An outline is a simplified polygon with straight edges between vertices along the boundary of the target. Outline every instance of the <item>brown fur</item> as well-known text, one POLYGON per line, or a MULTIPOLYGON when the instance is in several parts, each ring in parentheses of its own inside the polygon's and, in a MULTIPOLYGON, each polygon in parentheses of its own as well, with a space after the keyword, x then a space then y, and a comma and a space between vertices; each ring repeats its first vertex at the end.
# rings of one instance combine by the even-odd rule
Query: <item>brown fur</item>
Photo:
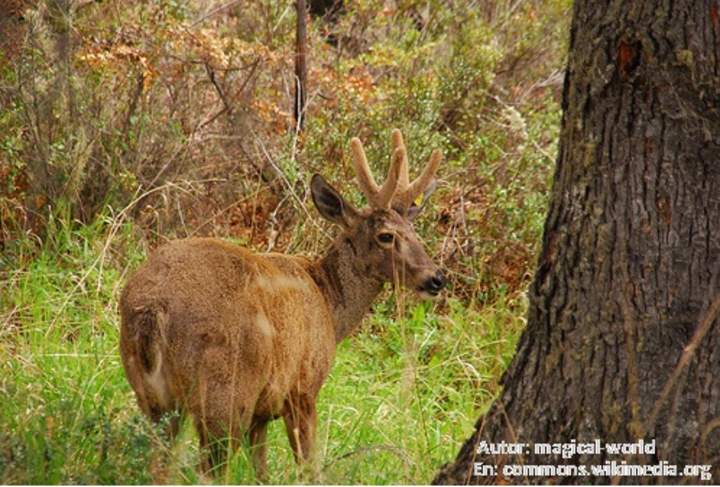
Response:
MULTIPOLYGON (((386 282, 395 280, 423 293, 422 285, 438 272, 421 245, 408 219, 391 209, 354 210, 321 178, 313 182, 314 199, 322 215, 345 228, 323 258, 313 262, 305 258, 276 254, 254 254, 238 246, 216 239, 191 239, 175 241, 157 250, 129 280, 120 299, 121 325, 121 354, 126 374, 143 412, 156 422, 165 413, 177 411, 192 416, 200 437, 205 471, 222 461, 223 448, 215 444, 212 439, 229 438, 233 448, 244 433, 250 437, 258 477, 265 475, 265 433, 268 420, 283 417, 297 461, 313 456, 317 395, 332 365, 336 344, 355 330, 386 282), (380 241, 378 235, 390 232, 395 238, 389 243, 380 241)), ((177 429, 177 417, 170 429, 173 434, 177 429)))

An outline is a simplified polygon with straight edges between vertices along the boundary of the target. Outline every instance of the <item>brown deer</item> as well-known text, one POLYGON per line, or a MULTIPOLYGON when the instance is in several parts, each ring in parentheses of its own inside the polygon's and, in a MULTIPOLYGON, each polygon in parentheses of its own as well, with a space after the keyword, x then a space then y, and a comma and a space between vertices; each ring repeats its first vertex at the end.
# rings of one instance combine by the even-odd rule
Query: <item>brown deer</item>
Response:
POLYGON ((207 238, 179 239, 160 248, 131 276, 120 298, 121 325, 120 348, 125 372, 142 411, 155 422, 165 413, 178 412, 169 427, 171 436, 177 432, 180 415, 190 414, 199 435, 203 470, 209 471, 222 462, 229 446, 216 441, 225 438, 233 449, 244 434, 248 435, 257 476, 265 477, 267 422, 282 416, 294 454, 299 463, 313 456, 317 395, 331 368, 337 343, 356 329, 386 282, 403 284, 425 297, 436 296, 446 284, 442 273, 427 255, 411 224, 421 206, 415 203, 423 196, 427 197, 442 155, 436 150, 420 176, 411 183, 408 177, 408 162, 401 132, 392 132, 393 151, 388 179, 380 188, 373 179, 360 140, 352 139, 351 146, 359 184, 371 207, 356 210, 318 174, 311 178, 311 195, 320 215, 343 229, 322 258, 314 261, 301 257, 273 253, 257 254, 222 240, 207 238))

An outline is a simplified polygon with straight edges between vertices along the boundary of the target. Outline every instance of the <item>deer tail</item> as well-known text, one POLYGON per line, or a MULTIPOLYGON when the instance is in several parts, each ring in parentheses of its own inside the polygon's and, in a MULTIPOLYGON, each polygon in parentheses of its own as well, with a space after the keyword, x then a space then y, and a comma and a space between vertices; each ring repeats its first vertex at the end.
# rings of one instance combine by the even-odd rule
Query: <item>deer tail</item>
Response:
POLYGON ((165 332, 167 320, 167 314, 164 310, 146 307, 135 310, 127 321, 123 318, 123 328, 121 336, 121 350, 123 357, 123 361, 129 381, 136 394, 139 405, 145 414, 155 421, 159 420, 162 413, 172 409, 172 401, 166 377, 165 355, 166 345, 165 332))

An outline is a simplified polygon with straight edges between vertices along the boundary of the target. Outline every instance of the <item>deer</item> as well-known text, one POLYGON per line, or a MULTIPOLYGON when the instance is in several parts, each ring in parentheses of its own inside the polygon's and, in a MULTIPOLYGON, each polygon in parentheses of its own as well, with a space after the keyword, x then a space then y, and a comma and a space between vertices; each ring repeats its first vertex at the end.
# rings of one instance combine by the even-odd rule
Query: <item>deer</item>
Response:
POLYGON ((321 216, 341 229, 322 257, 315 259, 277 253, 256 253, 216 237, 179 239, 161 246, 129 278, 120 296, 120 353, 126 376, 142 413, 155 423, 170 417, 167 428, 170 439, 176 435, 182 418, 190 416, 198 434, 201 472, 216 472, 243 438, 249 441, 252 463, 259 480, 266 477, 266 430, 270 420, 283 418, 296 463, 302 465, 313 460, 318 394, 331 368, 338 343, 355 332, 386 283, 404 286, 424 298, 436 298, 447 283, 443 273, 428 255, 412 224, 435 185, 435 175, 443 155, 436 149, 417 179, 409 180, 407 151, 400 130, 394 129, 391 138, 392 152, 388 177, 380 187, 373 178, 361 141, 354 137, 350 144, 359 189, 367 199, 368 207, 356 210, 320 174, 313 174, 310 184, 311 199, 321 216))

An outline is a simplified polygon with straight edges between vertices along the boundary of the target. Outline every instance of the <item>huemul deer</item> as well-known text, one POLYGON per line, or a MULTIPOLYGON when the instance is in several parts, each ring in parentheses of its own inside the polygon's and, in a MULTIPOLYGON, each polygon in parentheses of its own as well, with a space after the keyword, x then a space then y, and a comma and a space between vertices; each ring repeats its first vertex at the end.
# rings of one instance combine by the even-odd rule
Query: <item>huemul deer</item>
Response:
POLYGON ((131 276, 120 298, 121 325, 120 348, 125 372, 142 411, 156 422, 165 413, 178 412, 169 428, 172 435, 176 434, 180 415, 190 414, 199 435, 202 469, 208 472, 223 461, 229 445, 218 444, 217 439, 229 440, 232 449, 246 433, 249 440, 256 472, 261 479, 265 474, 265 441, 267 422, 282 416, 296 460, 300 463, 312 456, 316 424, 316 397, 331 368, 337 343, 354 331, 387 281, 405 285, 425 297, 436 296, 446 284, 442 273, 428 256, 411 225, 421 206, 416 204, 421 196, 427 197, 442 155, 436 149, 418 179, 409 182, 407 155, 401 132, 392 132, 393 150, 389 174, 381 188, 373 180, 360 140, 350 141, 359 186, 370 204, 368 209, 356 210, 318 174, 311 177, 311 195, 320 214, 343 229, 323 257, 315 261, 301 257, 271 253, 259 255, 222 240, 207 238, 179 239, 160 248, 131 276))

